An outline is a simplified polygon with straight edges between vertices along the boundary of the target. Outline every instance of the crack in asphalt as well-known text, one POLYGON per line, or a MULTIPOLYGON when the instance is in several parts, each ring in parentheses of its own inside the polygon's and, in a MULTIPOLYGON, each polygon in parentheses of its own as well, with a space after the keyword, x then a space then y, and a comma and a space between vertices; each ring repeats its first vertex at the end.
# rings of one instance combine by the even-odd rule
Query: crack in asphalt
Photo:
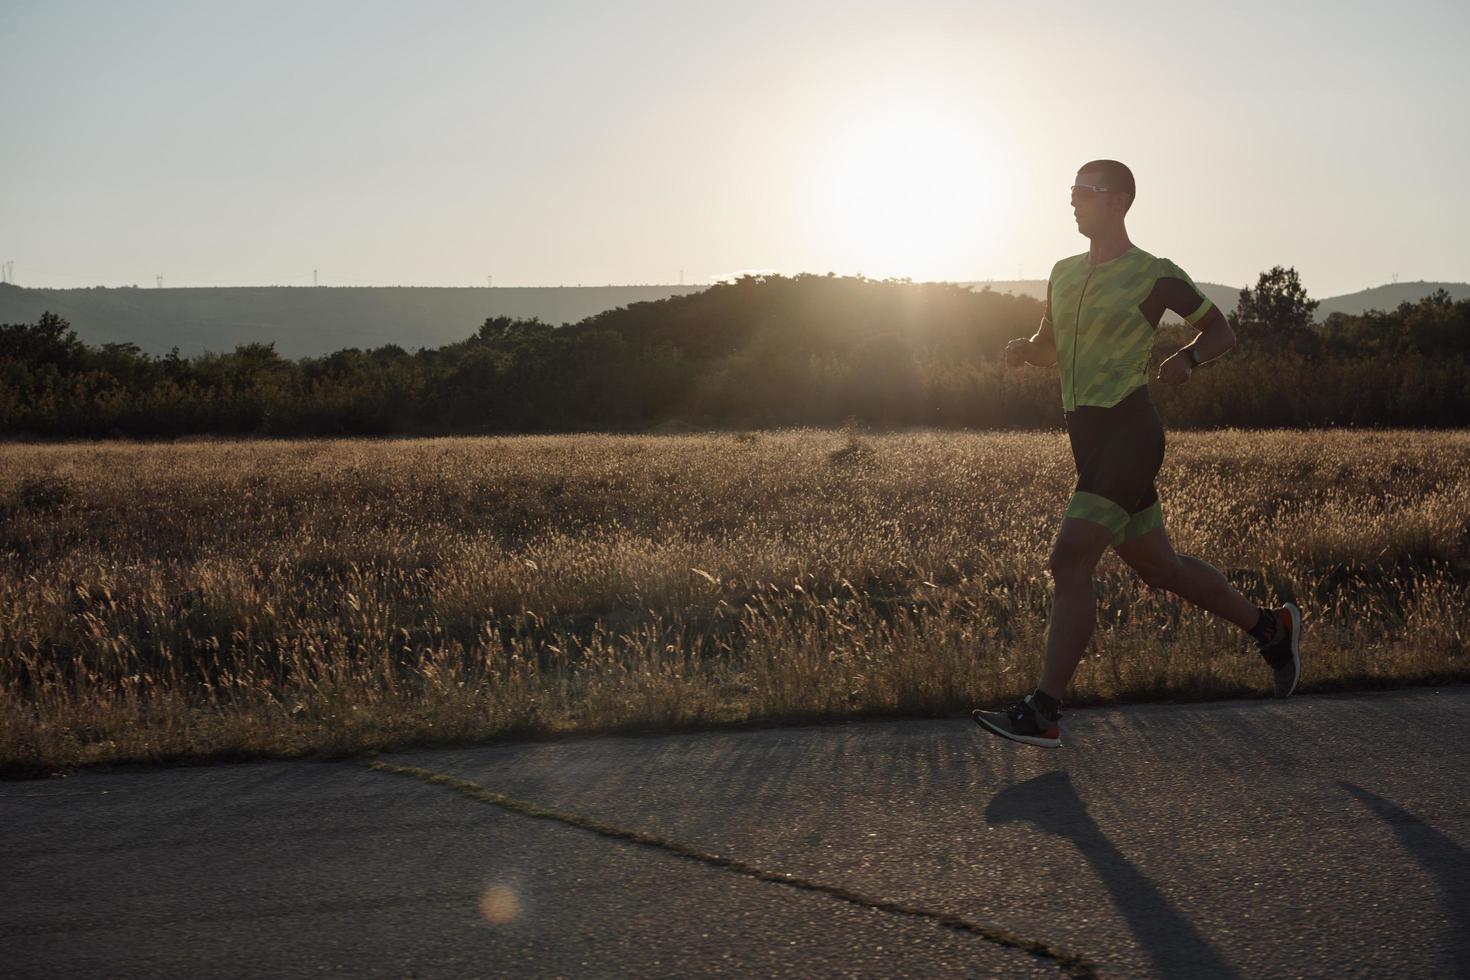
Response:
POLYGON ((556 811, 499 794, 473 781, 463 780, 421 768, 395 765, 375 760, 367 764, 375 771, 411 778, 432 785, 443 786, 470 797, 528 817, 561 823, 615 840, 642 845, 757 880, 821 894, 868 909, 922 919, 953 931, 974 936, 1000 946, 1020 950, 1055 963, 1066 975, 1081 978, 1100 978, 1097 966, 1081 956, 1038 940, 1029 939, 997 927, 984 925, 953 914, 874 897, 837 886, 807 880, 788 873, 769 871, 735 859, 711 854, 659 836, 613 826, 588 817, 556 811))

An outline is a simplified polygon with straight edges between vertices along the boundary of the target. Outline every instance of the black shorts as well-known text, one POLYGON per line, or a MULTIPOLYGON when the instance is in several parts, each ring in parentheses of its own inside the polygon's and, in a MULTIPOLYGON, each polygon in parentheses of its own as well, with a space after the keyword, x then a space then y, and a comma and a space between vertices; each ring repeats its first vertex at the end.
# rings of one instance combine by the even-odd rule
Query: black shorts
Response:
POLYGON ((1147 385, 1140 386, 1112 407, 1081 406, 1064 416, 1078 476, 1077 486, 1067 509, 1067 515, 1092 521, 1113 530, 1115 546, 1163 525, 1161 506, 1154 482, 1164 457, 1165 439, 1162 421, 1152 403, 1147 385))

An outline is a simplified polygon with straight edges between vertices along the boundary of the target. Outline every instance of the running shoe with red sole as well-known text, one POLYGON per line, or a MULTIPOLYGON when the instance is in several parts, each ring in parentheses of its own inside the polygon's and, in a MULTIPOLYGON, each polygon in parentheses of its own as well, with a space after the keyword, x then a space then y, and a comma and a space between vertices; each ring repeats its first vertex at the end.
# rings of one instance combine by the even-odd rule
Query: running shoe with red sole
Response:
POLYGON ((1043 747, 1058 747, 1060 743, 1060 714, 1053 720, 1047 720, 1040 710, 1034 706, 1030 696, 1009 706, 1003 711, 985 711, 977 709, 972 712, 972 717, 981 727, 998 736, 1018 742, 1043 747))
POLYGON ((1268 644, 1258 645, 1259 652, 1273 672, 1275 697, 1284 699, 1291 695, 1299 682, 1301 673, 1300 638, 1302 630, 1300 609, 1294 604, 1289 602, 1271 612, 1278 617, 1278 628, 1274 637, 1268 644))

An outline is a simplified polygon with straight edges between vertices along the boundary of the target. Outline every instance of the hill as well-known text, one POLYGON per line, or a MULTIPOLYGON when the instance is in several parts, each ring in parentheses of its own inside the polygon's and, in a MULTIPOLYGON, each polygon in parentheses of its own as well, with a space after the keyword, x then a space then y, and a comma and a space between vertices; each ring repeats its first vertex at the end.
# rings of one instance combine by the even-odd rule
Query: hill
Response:
MULTIPOLYGON (((849 420, 880 427, 1033 427, 1059 424, 1058 369, 1008 370, 998 357, 1007 340, 1034 329, 1042 306, 1035 298, 953 284, 802 275, 751 277, 682 295, 617 307, 564 326, 502 316, 488 318, 465 339, 409 353, 399 346, 338 350, 325 357, 291 359, 259 342, 192 358, 150 357, 133 345, 89 346, 55 313, 32 324, 0 325, 0 435, 169 437, 201 433, 288 436, 640 430, 668 426, 761 428, 840 425, 849 420)), ((1172 427, 1319 425, 1463 426, 1470 415, 1470 299, 1453 302, 1441 291, 1391 311, 1333 316, 1317 330, 1289 322, 1256 320, 1241 323, 1242 350, 1208 365, 1186 386, 1150 385, 1161 415, 1172 427)), ((1152 362, 1159 363, 1193 335, 1186 327, 1168 327, 1153 337, 1152 362)), ((864 458, 861 446, 840 456, 845 463, 864 458)))
POLYGON ((409 350, 439 347, 468 338, 488 317, 537 318, 554 325, 572 323, 613 308, 703 290, 703 286, 630 286, 529 288, 343 287, 126 288, 30 289, 0 283, 0 323, 34 323, 47 310, 67 320, 82 341, 95 345, 132 342, 147 353, 161 356, 177 345, 182 356, 228 351, 243 343, 274 343, 276 351, 289 359, 322 355, 348 348, 370 349, 393 344, 409 350))
POLYGON ((1408 283, 1400 282, 1324 299, 1317 309, 1317 320, 1322 321, 1330 314, 1338 312, 1355 315, 1374 310, 1388 312, 1396 309, 1403 303, 1415 303, 1439 289, 1445 290, 1453 301, 1470 299, 1470 284, 1463 283, 1418 281, 1408 283))
MULTIPOLYGON (((529 288, 347 287, 122 288, 34 289, 0 283, 0 324, 34 323, 48 310, 68 321, 80 339, 89 344, 134 343, 145 353, 161 356, 176 346, 184 357, 232 350, 244 343, 274 344, 278 354, 291 359, 325 355, 348 348, 372 349, 393 344, 406 350, 440 347, 470 337, 488 317, 535 318, 553 325, 576 323, 601 313, 639 303, 702 292, 709 287, 669 285, 529 288)), ((1392 284, 1322 300, 1317 312, 1320 321, 1333 312, 1360 313, 1370 309, 1392 310, 1444 288, 1455 299, 1470 298, 1470 284, 1419 282, 1392 284)), ((964 282, 969 288, 1041 299, 1046 291, 1044 279, 964 282)), ((1240 288, 1201 281, 1200 287, 1222 310, 1234 310, 1240 288)))

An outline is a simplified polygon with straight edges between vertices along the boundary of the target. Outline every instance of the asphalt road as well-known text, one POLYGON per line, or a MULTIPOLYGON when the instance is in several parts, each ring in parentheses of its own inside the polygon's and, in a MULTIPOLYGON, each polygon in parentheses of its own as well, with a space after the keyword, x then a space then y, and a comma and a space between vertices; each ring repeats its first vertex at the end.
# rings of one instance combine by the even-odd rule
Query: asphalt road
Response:
POLYGON ((1363 977, 1470 976, 1470 687, 1385 694, 1072 711, 1060 751, 1004 744, 965 720, 880 723, 642 738, 609 738, 398 754, 367 763, 275 763, 137 772, 89 773, 61 780, 0 783, 0 977, 980 976, 1363 977))

